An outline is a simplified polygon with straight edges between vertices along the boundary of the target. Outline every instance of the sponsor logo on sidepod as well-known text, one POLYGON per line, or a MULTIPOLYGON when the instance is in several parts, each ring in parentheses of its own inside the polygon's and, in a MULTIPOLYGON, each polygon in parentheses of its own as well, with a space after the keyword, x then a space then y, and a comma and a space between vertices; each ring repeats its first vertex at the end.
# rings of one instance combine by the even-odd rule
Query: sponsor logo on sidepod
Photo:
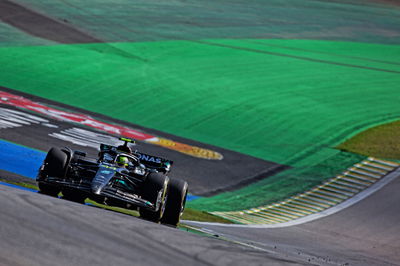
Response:
POLYGON ((52 108, 37 102, 34 102, 24 97, 0 91, 0 103, 17 107, 39 113, 58 120, 76 123, 109 133, 134 139, 148 143, 164 147, 188 155, 199 158, 213 160, 219 160, 223 159, 222 154, 211 150, 173 141, 173 140, 166 139, 151 135, 137 130, 122 126, 108 123, 94 119, 90 116, 78 113, 74 113, 52 108))

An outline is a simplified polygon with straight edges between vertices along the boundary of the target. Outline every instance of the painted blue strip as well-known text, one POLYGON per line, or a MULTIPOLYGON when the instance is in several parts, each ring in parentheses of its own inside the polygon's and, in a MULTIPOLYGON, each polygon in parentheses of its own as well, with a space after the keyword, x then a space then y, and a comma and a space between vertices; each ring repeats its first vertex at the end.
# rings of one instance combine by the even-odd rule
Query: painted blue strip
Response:
POLYGON ((201 197, 189 194, 187 196, 187 201, 195 200, 196 199, 201 198, 201 197))
MULTIPOLYGON (((0 169, 26 177, 36 179, 37 174, 39 168, 43 162, 47 153, 26 147, 2 140, 0 140, 0 169)), ((193 195, 187 195, 187 202, 201 197, 193 195)))
POLYGON ((1 169, 26 177, 30 178, 35 179, 39 168, 43 161, 47 153, 40 151, 36 150, 22 146, 2 140, 0 140, 0 169, 1 169))
POLYGON ((0 185, 11 187, 27 191, 32 192, 38 192, 37 190, 24 187, 13 184, 6 183, 2 182, 0 182, 0 185))

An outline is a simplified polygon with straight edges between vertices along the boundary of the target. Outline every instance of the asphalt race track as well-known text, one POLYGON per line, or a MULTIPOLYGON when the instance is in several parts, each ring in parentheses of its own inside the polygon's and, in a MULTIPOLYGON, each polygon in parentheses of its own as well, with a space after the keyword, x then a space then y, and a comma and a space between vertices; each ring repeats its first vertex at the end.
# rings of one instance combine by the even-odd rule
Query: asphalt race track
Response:
POLYGON ((0 186, 0 236, 0 260, 3 265, 182 265, 400 265, 400 239, 399 234, 400 216, 399 199, 400 179, 397 178, 382 189, 363 201, 334 215, 298 226, 276 229, 265 229, 212 226, 202 226, 215 237, 199 236, 118 213, 111 212, 9 187, 0 186), (228 241, 216 239, 221 238, 228 241))
POLYGON ((0 191, 0 233, 1 237, 0 246, 0 265, 97 265, 256 265, 301 265, 305 264, 281 255, 208 237, 203 237, 165 226, 159 225, 129 216, 77 204, 59 199, 52 198, 39 194, 1 186, 0 191))
MULTIPOLYGON (((166 134, 164 133, 123 122, 98 114, 88 112, 40 98, 28 95, 1 87, 0 91, 6 91, 16 95, 21 95, 36 102, 45 103, 52 106, 57 106, 62 109, 72 110, 71 112, 87 114, 98 119, 102 119, 111 123, 125 125, 129 127, 186 144, 206 148, 217 151, 223 155, 223 160, 210 160, 192 157, 182 153, 144 142, 138 142, 134 148, 141 152, 165 158, 174 161, 174 166, 170 176, 187 180, 190 185, 190 190, 192 194, 203 196, 209 196, 220 192, 239 188, 288 168, 281 165, 231 151, 166 134)), ((39 123, 21 124, 2 129, 1 136, 2 139, 47 152, 52 147, 69 147, 73 149, 87 152, 89 156, 96 157, 98 152, 99 144, 94 146, 84 146, 89 142, 87 141, 80 142, 85 145, 79 145, 63 139, 51 137, 49 135, 62 133, 69 130, 78 129, 84 130, 91 135, 95 134, 107 135, 115 141, 120 135, 106 134, 78 124, 60 121, 44 116, 35 114, 0 103, 1 110, 13 110, 18 112, 16 118, 23 120, 25 115, 33 115, 39 119, 45 119, 49 123, 39 123)), ((3 178, 8 179, 8 175, 2 175, 3 178)), ((0 124, 2 120, 0 117, 0 124)))
MULTIPOLYGON (((399 199, 400 179, 398 178, 365 200, 334 215, 298 226, 276 229, 243 228, 202 225, 206 230, 219 237, 209 237, 199 236, 173 228, 155 224, 136 218, 41 195, 12 188, 0 187, 0 216, 1 224, 0 261, 6 265, 53 265, 56 260, 58 265, 130 265, 134 264, 147 265, 289 265, 304 264, 327 265, 395 265, 400 263, 400 256, 397 252, 400 248, 400 238, 399 234, 400 214, 399 199)), ((19 127, 3 129, 3 138, 35 148, 45 150, 52 146, 69 146, 86 151, 93 156, 97 153, 96 149, 68 143, 49 136, 54 130, 58 132, 71 128, 71 124, 41 117, 50 121, 45 127, 41 124, 32 124, 19 127)), ((141 144, 141 146, 157 149, 148 144, 141 144)), ((9 110, 22 111, 8 107, 9 110)))
MULTIPOLYGON (((362 201, 333 215, 300 225, 277 229, 252 228, 197 224, 203 232, 209 232, 204 235, 156 224, 134 217, 43 195, 0 185, 0 266, 39 265, 94 265, 98 266, 121 265, 331 265, 400 265, 400 178, 398 177, 383 188, 362 201)), ((187 179, 192 193, 199 195, 212 195, 222 191, 234 190, 285 168, 277 164, 208 145, 119 121, 112 120, 99 114, 88 114, 98 118, 137 128, 146 132, 188 144, 215 150, 225 156, 221 161, 199 159, 147 143, 139 143, 139 150, 171 159, 176 162, 172 176, 187 179)), ((65 44, 110 41, 119 41, 119 38, 105 40, 73 27, 68 21, 45 16, 12 1, 0 0, 0 20, 30 35, 65 44)), ((84 130, 88 128, 34 114, 49 122, 26 124, 1 130, 1 139, 44 151, 53 146, 69 146, 95 156, 97 152, 96 148, 83 146, 49 136, 62 133, 75 128, 84 130)), ((319 38, 352 40, 351 31, 362 35, 366 27, 365 22, 354 20, 350 14, 341 24, 352 25, 354 32, 345 27, 332 27, 331 31, 321 32, 318 19, 310 16, 302 19, 313 22, 300 32, 296 26, 300 20, 292 15, 285 25, 294 25, 284 38, 319 38)), ((361 36, 364 41, 369 39, 369 33, 376 33, 383 43, 396 29, 388 31, 373 22, 366 36, 361 36)), ((22 181, 20 176, 0 170, 0 178, 22 181)), ((35 97, 30 99, 80 112, 80 110, 35 97)), ((260 37, 276 37, 280 30, 273 27, 265 27, 272 31, 260 37)), ((25 111, 0 104, 0 108, 21 112, 25 111)), ((0 91, 16 92, 9 88, 0 87, 0 91)), ((164 39, 164 35, 155 34, 156 38, 164 39)), ((379 1, 397 4, 399 1, 379 1)), ((228 25, 234 25, 237 21, 233 19, 228 25)), ((359 2, 338 0, 333 2, 359 2)), ((102 132, 92 131, 96 135, 102 132)), ((169 38, 176 38, 174 33, 169 38)), ((275 20, 281 21, 278 15, 275 20)))
POLYGON ((235 227, 213 226, 208 225, 204 227, 228 238, 237 239, 246 242, 250 242, 259 247, 276 251, 281 254, 294 255, 305 258, 312 263, 319 265, 400 265, 400 204, 400 196, 398 192, 400 188, 400 179, 398 175, 394 180, 372 195, 352 206, 333 215, 300 225, 283 228, 268 229, 242 228, 235 227))

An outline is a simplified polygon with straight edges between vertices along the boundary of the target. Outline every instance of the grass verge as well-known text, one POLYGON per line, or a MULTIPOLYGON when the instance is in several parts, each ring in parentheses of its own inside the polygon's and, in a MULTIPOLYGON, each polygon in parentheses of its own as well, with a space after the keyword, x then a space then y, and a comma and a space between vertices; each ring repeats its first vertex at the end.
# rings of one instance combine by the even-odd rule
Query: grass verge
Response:
POLYGON ((390 123, 371 128, 356 135, 338 146, 339 149, 368 156, 372 156, 380 158, 400 160, 400 121, 396 121, 391 123, 390 123))

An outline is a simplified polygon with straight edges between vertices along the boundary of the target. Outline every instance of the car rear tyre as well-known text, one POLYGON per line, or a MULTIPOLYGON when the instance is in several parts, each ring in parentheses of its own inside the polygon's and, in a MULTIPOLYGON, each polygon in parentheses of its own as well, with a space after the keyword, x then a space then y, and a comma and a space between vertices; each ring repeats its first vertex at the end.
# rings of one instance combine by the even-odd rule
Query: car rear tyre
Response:
POLYGON ((143 208, 139 208, 140 217, 144 218, 144 219, 158 223, 160 220, 164 212, 167 193, 168 183, 169 179, 164 175, 160 173, 150 173, 147 177, 143 184, 142 190, 143 190, 142 194, 142 198, 156 205, 159 200, 160 207, 156 212, 143 208))
POLYGON ((44 167, 41 176, 38 180, 38 185, 40 193, 52 196, 56 196, 60 193, 61 189, 57 187, 50 184, 44 182, 48 176, 55 177, 59 177, 64 178, 67 167, 68 158, 67 154, 56 148, 51 148, 48 153, 44 161, 44 167))
POLYGON ((183 213, 185 207, 188 190, 188 185, 185 181, 178 179, 170 179, 168 190, 168 195, 164 214, 161 220, 162 223, 174 226, 177 226, 180 220, 180 218, 183 213))

